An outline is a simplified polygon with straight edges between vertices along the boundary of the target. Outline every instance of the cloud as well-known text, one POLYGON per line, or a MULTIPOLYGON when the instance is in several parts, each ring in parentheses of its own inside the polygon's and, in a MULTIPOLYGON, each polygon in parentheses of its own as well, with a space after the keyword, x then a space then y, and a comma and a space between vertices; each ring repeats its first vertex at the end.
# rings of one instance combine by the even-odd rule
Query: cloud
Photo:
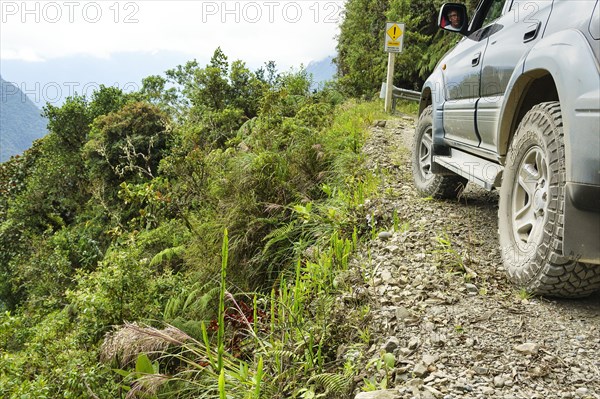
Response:
POLYGON ((2 59, 9 60, 19 60, 29 62, 42 62, 46 60, 41 57, 33 50, 28 48, 20 49, 2 48, 1 55, 2 59))
POLYGON ((253 64, 273 59, 282 65, 296 65, 333 54, 335 47, 335 36, 340 20, 344 0, 286 1, 267 0, 261 1, 168 1, 164 0, 146 1, 5 1, 0 2, 1 12, 0 58, 34 61, 79 55, 106 58, 115 53, 172 51, 186 53, 193 57, 210 55, 218 45, 233 59, 241 59, 253 64))

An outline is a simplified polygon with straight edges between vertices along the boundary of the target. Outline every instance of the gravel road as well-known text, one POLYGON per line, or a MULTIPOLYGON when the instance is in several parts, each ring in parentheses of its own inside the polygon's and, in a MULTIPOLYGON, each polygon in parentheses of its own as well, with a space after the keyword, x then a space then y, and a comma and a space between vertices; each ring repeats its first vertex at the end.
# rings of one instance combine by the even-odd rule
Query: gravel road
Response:
MULTIPOLYGON (((459 200, 439 201, 420 198, 412 184, 410 149, 415 120, 407 115, 387 120, 386 127, 374 126, 369 140, 364 149, 370 167, 382 176, 384 181, 379 197, 368 202, 367 213, 378 234, 356 254, 351 266, 364 277, 353 290, 358 296, 361 291, 368 293, 370 346, 364 358, 365 367, 353 395, 356 399, 379 398, 522 398, 526 399, 579 398, 600 399, 600 292, 582 300, 566 300, 530 297, 510 284, 502 268, 497 239, 497 219, 498 195, 469 185, 459 200), (381 365, 385 353, 393 354, 394 367, 387 369, 381 365), (376 391, 358 393, 366 387, 368 379, 376 391)), ((352 350, 341 348, 339 357, 352 356, 352 350)))

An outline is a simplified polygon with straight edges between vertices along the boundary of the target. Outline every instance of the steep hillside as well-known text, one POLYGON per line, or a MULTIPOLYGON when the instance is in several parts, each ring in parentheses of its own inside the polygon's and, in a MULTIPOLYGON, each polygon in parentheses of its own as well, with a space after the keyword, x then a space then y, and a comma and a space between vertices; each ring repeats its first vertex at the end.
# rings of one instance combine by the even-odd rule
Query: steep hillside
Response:
POLYGON ((42 137, 46 134, 46 120, 41 116, 41 112, 29 98, 16 86, 11 83, 4 80, 0 77, 0 162, 4 162, 14 155, 20 154, 31 146, 33 141, 42 137))
MULTIPOLYGON (((127 387, 133 394, 146 387, 135 372, 123 379, 139 357, 156 362, 159 358, 140 352, 124 358, 120 351, 138 346, 121 346, 119 340, 136 323, 144 339, 148 320, 158 329, 167 324, 197 341, 215 362, 204 365, 195 354, 189 368, 177 359, 160 360, 160 372, 172 377, 160 379, 156 395, 141 393, 137 397, 221 398, 254 399, 303 397, 315 374, 343 372, 330 345, 352 330, 330 323, 330 310, 335 301, 333 274, 346 269, 349 254, 363 235, 371 234, 360 204, 378 187, 371 173, 361 168, 365 126, 381 114, 380 105, 346 100, 332 88, 313 93, 304 70, 278 74, 276 70, 252 72, 241 60, 230 62, 220 48, 203 68, 196 60, 145 81, 141 92, 126 93, 116 87, 103 87, 88 97, 75 96, 47 110, 49 133, 19 158, 14 157, 0 165, 0 302, 0 397, 8 399, 74 397, 123 398, 127 387), (248 325, 231 324, 238 306, 245 312, 241 320, 254 320, 253 335, 247 335, 248 325)), ((181 349, 164 355, 185 353, 181 349)))
POLYGON ((317 86, 320 84, 333 80, 336 73, 336 67, 333 61, 333 56, 329 56, 318 61, 312 61, 307 65, 306 70, 308 73, 312 75, 313 81, 313 85, 317 86))

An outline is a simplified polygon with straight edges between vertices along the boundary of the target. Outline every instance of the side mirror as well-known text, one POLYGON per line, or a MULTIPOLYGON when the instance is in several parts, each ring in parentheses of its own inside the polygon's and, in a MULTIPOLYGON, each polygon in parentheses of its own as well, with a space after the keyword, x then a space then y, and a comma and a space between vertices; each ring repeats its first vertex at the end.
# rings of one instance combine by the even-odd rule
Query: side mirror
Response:
POLYGON ((438 19, 438 25, 441 29, 453 32, 457 32, 462 34, 466 34, 468 22, 467 11, 465 4, 453 3, 444 3, 441 8, 438 19))

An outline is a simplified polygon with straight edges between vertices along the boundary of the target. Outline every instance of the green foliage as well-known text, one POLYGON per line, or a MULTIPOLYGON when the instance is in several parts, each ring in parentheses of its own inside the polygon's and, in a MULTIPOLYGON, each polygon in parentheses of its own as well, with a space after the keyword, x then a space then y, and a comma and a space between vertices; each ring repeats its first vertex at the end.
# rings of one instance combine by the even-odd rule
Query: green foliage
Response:
POLYGON ((175 84, 176 90, 168 92, 171 108, 179 110, 180 116, 185 116, 183 128, 192 135, 188 136, 193 146, 212 147, 223 147, 230 139, 234 138, 240 126, 247 120, 255 117, 258 112, 259 99, 268 87, 258 74, 251 72, 242 61, 236 60, 230 66, 224 53, 219 47, 214 53, 209 64, 205 68, 201 68, 195 60, 166 72, 167 80, 161 81, 155 77, 152 82, 148 81, 146 90, 151 92, 163 87, 168 83, 175 84))
POLYGON ((258 102, 255 100, 260 97, 266 88, 266 84, 260 80, 258 76, 250 71, 242 61, 236 60, 231 65, 229 76, 230 82, 230 94, 232 106, 243 111, 244 117, 250 119, 258 115, 258 102))
POLYGON ((57 136, 60 143, 64 143, 65 147, 69 149, 75 150, 79 149, 84 142, 89 131, 89 125, 93 119, 88 110, 87 100, 82 96, 68 97, 63 106, 59 107, 48 104, 44 109, 44 115, 49 121, 48 126, 49 130, 57 136))
POLYGON ((16 156, 7 161, 0 164, 0 222, 6 219, 10 201, 14 200, 16 196, 23 192, 26 188, 27 179, 40 153, 39 148, 39 142, 36 142, 30 149, 24 152, 23 156, 16 156))
POLYGON ((145 101, 156 105, 164 112, 169 115, 172 119, 176 119, 182 112, 179 96, 175 87, 171 87, 167 88, 169 82, 167 79, 161 76, 153 75, 142 79, 142 87, 139 93, 139 98, 145 101))
POLYGON ((523 288, 519 288, 516 292, 516 297, 521 300, 524 301, 531 299, 533 296, 533 294, 532 294, 525 289, 523 288))
POLYGON ((364 96, 370 99, 379 90, 381 83, 385 78, 385 72, 387 56, 382 50, 386 18, 385 13, 390 5, 388 0, 350 0, 346 2, 344 19, 340 27, 340 33, 338 38, 336 63, 338 71, 339 84, 343 91, 352 97, 364 96))
MULTIPOLYGON (((74 224, 89 196, 85 168, 80 152, 89 132, 89 124, 95 115, 118 106, 125 101, 122 93, 113 88, 101 87, 89 103, 84 97, 70 97, 61 108, 48 105, 44 110, 50 133, 21 157, 2 165, 3 176, 1 192, 0 210, 0 242, 3 248, 11 248, 0 253, 0 300, 13 309, 31 293, 35 293, 39 301, 49 293, 56 293, 56 289, 64 291, 64 284, 69 281, 73 270, 87 261, 71 255, 65 256, 65 251, 52 248, 61 240, 53 242, 52 235, 74 224)), ((87 235, 83 235, 80 240, 86 240, 87 235)), ((95 255, 81 254, 88 258, 95 255)), ((87 249, 96 252, 94 248, 87 249)))
MULTIPOLYGON (((157 307, 160 303, 155 296, 159 298, 166 293, 155 292, 153 281, 157 277, 147 265, 139 260, 136 251, 120 251, 113 249, 107 255, 96 271, 88 274, 80 274, 77 278, 77 290, 67 292, 67 298, 78 318, 78 323, 82 329, 82 339, 86 342, 94 342, 104 334, 109 326, 122 323, 127 320, 135 320, 160 313, 157 307), (151 305, 156 306, 153 310, 151 305)), ((167 273, 163 278, 169 278, 167 273)))
POLYGON ((72 223, 81 205, 87 198, 83 168, 83 164, 77 154, 73 154, 70 149, 62 147, 60 136, 50 133, 40 147, 41 155, 32 169, 27 181, 27 187, 14 199, 16 206, 11 206, 10 217, 22 222, 36 232, 42 232, 49 229, 54 231, 72 223), (52 185, 47 184, 52 181, 52 185))
MULTIPOLYGON (((5 352, 0 360, 0 395, 4 398, 53 398, 57 397, 72 398, 86 397, 89 395, 88 386, 94 386, 97 394, 103 397, 115 397, 116 393, 106 382, 111 376, 109 369, 97 363, 94 354, 84 348, 78 348, 73 336, 73 327, 67 311, 55 311, 48 314, 42 319, 31 320, 14 317, 12 328, 17 328, 10 352, 5 352), (26 338, 27 345, 22 344, 26 338)), ((0 323, 4 327, 5 323, 0 323)))
POLYGON ((66 149, 79 150, 84 143, 88 140, 87 136, 90 130, 90 124, 96 117, 101 116, 120 109, 128 100, 129 96, 124 94, 120 89, 113 87, 108 87, 101 85, 98 91, 94 92, 90 102, 85 97, 79 96, 69 97, 62 106, 58 107, 52 105, 48 103, 44 108, 44 115, 48 120, 48 127, 50 131, 58 137, 61 145, 66 149))
POLYGON ((455 249, 450 238, 446 232, 436 237, 436 250, 434 251, 439 265, 451 273, 467 273, 467 269, 466 269, 462 254, 455 249))
POLYGON ((91 178, 101 180, 108 186, 118 185, 121 181, 129 181, 138 182, 155 177, 159 163, 167 147, 169 131, 168 121, 158 108, 149 104, 140 102, 136 102, 125 105, 122 109, 99 117, 94 120, 90 134, 90 138, 85 147, 91 178))

